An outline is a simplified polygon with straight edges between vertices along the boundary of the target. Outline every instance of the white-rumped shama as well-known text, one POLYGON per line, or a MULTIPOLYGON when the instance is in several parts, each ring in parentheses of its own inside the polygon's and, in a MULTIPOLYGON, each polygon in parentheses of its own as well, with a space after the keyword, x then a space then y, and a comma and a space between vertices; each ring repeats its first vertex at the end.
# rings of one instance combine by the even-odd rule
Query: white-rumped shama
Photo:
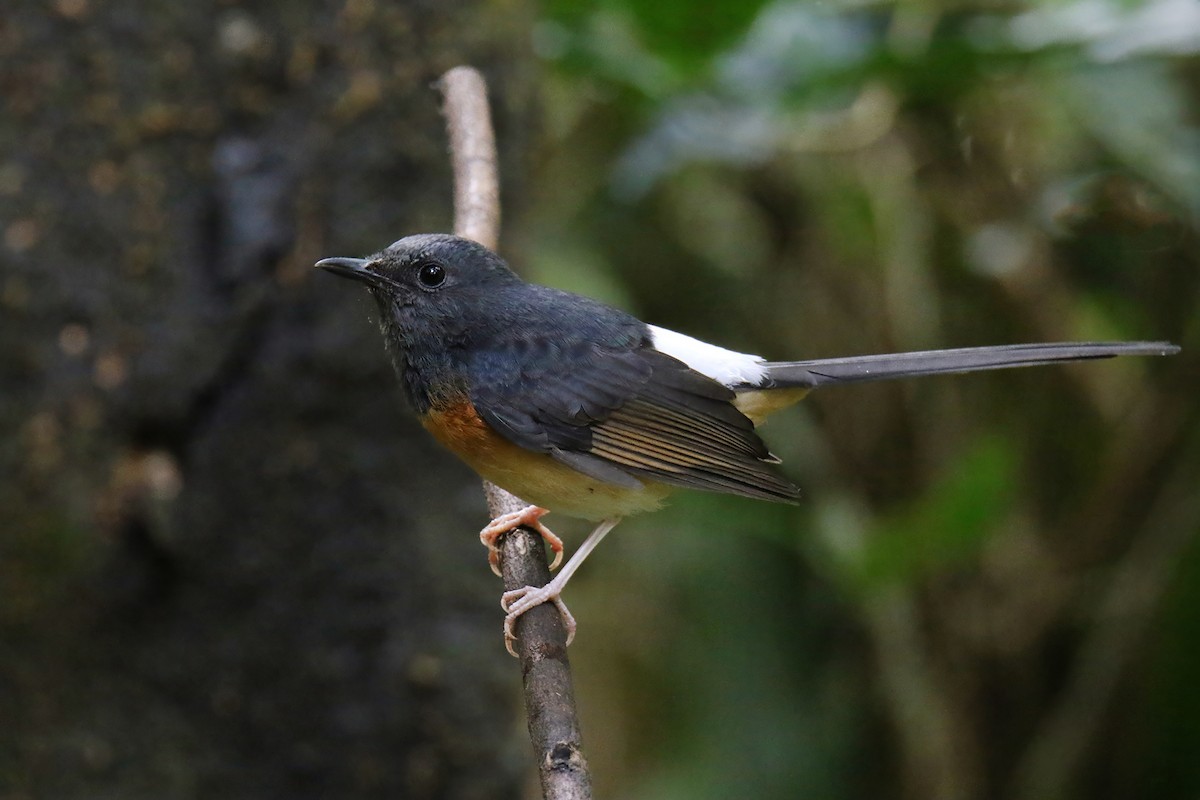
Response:
POLYGON ((514 622, 523 612, 546 601, 557 604, 571 639, 576 625, 559 596, 573 572, 622 516, 658 508, 673 487, 686 487, 785 502, 797 499, 799 489, 773 467, 779 463, 755 432, 755 424, 819 386, 1132 355, 1170 355, 1179 348, 1167 342, 1022 344, 773 363, 645 323, 624 312, 588 298, 522 281, 499 256, 478 243, 451 235, 427 234, 405 237, 370 258, 327 258, 316 266, 366 284, 380 307, 380 326, 401 383, 427 431, 483 477, 533 505, 493 521, 480 533, 496 570, 498 536, 522 524, 540 531, 561 561, 562 542, 538 521, 548 509, 600 522, 559 574, 544 587, 527 587, 503 594, 506 646, 512 652, 514 622))

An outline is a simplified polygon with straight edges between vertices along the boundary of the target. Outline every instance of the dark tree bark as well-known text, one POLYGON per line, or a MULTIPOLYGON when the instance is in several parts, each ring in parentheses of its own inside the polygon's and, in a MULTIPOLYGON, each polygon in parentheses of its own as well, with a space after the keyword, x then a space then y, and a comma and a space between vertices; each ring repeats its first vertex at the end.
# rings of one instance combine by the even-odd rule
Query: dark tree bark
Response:
MULTIPOLYGON (((486 514, 476 478, 429 442, 405 412, 365 294, 310 269, 323 255, 363 255, 407 233, 449 228, 451 186, 434 80, 452 64, 470 60, 489 73, 505 153, 520 150, 519 128, 504 123, 521 109, 523 18, 472 3, 380 4, 335 1, 163 3, 16 0, 0 21, 0 471, 0 795, 42 797, 516 797, 523 745, 512 733, 511 662, 500 641, 496 586, 475 535, 486 514)), ((508 192, 519 186, 520 166, 503 153, 508 192)))

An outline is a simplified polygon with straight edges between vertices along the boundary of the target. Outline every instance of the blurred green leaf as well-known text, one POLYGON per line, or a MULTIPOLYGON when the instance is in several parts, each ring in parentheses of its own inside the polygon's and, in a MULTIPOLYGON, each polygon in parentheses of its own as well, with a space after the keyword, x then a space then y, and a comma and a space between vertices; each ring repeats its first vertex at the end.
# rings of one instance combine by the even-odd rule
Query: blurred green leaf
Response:
POLYGON ((844 563, 845 576, 852 586, 867 590, 896 583, 910 584, 938 570, 964 562, 974 555, 1005 518, 1012 499, 1015 481, 1015 452, 1009 443, 995 438, 984 440, 954 466, 952 472, 932 487, 914 505, 871 526, 855 559, 844 563))

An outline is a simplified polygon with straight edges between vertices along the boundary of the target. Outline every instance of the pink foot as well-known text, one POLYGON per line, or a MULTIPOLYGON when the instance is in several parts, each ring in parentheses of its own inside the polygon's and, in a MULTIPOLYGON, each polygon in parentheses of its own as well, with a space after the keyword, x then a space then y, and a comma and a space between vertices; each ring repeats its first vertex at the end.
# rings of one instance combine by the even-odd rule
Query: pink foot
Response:
POLYGON ((566 644, 570 645, 574 637, 577 623, 561 598, 561 591, 566 582, 556 579, 542 587, 533 587, 529 586, 506 592, 501 597, 501 607, 507 614, 503 626, 506 650, 514 657, 519 657, 512 646, 516 639, 514 626, 517 619, 532 608, 547 602, 552 602, 558 609, 567 635, 566 644))
POLYGON ((619 518, 611 518, 600 522, 597 526, 578 548, 559 574, 543 587, 527 586, 503 593, 500 605, 507 615, 503 626, 506 648, 511 655, 517 656, 512 644, 516 640, 514 625, 518 618, 532 608, 550 601, 558 608, 567 635, 566 642, 569 646, 575 634, 576 622, 561 599, 561 594, 571 577, 591 552, 615 525, 619 522, 619 518))
POLYGON ((550 546, 554 557, 549 569, 556 570, 563 558, 563 541, 541 523, 539 519, 549 511, 537 506, 530 505, 520 510, 501 515, 490 522, 480 533, 480 540, 489 550, 489 564, 493 572, 498 576, 502 575, 499 565, 500 552, 495 543, 502 535, 519 527, 528 527, 540 534, 550 546))

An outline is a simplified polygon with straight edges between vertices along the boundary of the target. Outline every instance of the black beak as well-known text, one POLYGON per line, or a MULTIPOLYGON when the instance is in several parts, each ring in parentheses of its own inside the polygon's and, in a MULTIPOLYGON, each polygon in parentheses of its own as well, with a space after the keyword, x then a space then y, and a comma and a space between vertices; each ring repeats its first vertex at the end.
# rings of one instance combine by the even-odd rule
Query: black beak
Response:
POLYGON ((372 287, 379 288, 385 288, 392 283, 388 278, 367 269, 369 261, 365 259, 344 257, 333 257, 324 259, 316 262, 315 266, 329 271, 339 276, 365 283, 372 287))
POLYGON ((314 265, 341 276, 362 281, 369 280, 366 268, 367 261, 365 259, 338 257, 322 259, 314 265))

